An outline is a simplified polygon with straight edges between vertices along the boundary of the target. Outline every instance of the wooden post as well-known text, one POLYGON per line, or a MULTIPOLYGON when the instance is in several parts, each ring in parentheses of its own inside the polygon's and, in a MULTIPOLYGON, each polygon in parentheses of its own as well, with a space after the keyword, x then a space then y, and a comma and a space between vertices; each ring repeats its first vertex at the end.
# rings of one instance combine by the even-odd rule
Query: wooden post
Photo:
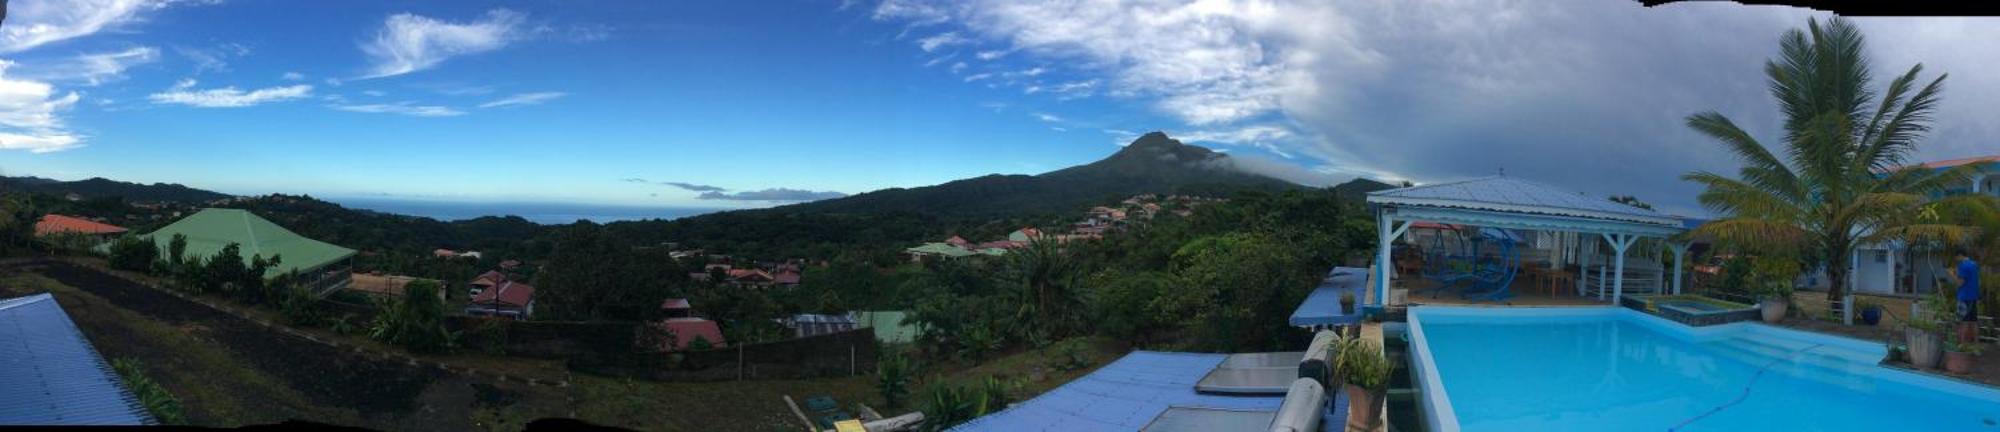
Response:
POLYGON ((789 395, 783 395, 782 397, 790 409, 805 425, 808 432, 819 432, 815 423, 809 417, 808 418, 789 395))
POLYGON ((740 381, 744 379, 744 349, 743 344, 738 343, 739 350, 738 363, 738 380, 740 381))

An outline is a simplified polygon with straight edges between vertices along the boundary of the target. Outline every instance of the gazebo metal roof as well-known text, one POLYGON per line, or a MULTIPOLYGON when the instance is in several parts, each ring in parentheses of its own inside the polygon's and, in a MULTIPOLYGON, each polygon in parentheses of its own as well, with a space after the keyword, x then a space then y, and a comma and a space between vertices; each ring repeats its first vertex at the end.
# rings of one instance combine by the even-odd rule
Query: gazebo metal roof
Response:
POLYGON ((1532 181, 1506 176, 1493 176, 1458 181, 1370 192, 1366 201, 1372 206, 1395 209, 1396 219, 1477 225, 1488 227, 1601 233, 1623 233, 1664 237, 1685 230, 1679 218, 1651 210, 1630 206, 1532 181))

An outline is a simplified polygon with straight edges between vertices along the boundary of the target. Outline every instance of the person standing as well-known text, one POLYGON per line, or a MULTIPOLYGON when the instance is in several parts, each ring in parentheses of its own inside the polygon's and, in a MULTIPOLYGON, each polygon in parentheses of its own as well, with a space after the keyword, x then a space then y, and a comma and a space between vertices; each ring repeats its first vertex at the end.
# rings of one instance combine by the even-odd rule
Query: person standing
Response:
POLYGON ((1947 272, 1954 283, 1958 285, 1956 292, 1958 322, 1956 327, 1960 343, 1977 343, 1977 304, 1981 297, 1980 288, 1980 269, 1978 263, 1972 259, 1968 250, 1962 249, 1956 254, 1957 261, 1955 271, 1947 272))

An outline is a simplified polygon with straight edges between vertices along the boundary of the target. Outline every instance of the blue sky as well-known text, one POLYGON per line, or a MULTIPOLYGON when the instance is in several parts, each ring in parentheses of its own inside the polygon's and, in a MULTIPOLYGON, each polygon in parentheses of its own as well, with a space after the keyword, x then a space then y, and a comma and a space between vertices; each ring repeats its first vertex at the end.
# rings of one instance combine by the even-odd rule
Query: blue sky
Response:
MULTIPOLYGON (((739 207, 934 183, 992 173, 1038 173, 1101 158, 1143 131, 1158 130, 1239 156, 1264 172, 1316 185, 1357 177, 1437 181, 1505 171, 1595 194, 1630 194, 1691 214, 1694 189, 1676 177, 1692 169, 1732 170, 1732 160, 1679 124, 1688 113, 1716 109, 1770 138, 1776 121, 1758 69, 1782 32, 1820 14, 1789 8, 1689 4, 1650 9, 1619 1, 1420 3, 1389 1, 1037 1, 505 2, 317 2, 149 0, 14 0, 0 42, 0 173, 70 179, 101 176, 130 181, 174 182, 239 194, 285 193, 488 201, 549 201, 681 207, 739 207)), ((2000 131, 2000 120, 1977 101, 2000 97, 2000 79, 1991 77, 2000 25, 1981 19, 1863 19, 1881 76, 1924 61, 1927 73, 1952 72, 1937 128, 1920 159, 2000 152, 1987 138, 2000 131)))

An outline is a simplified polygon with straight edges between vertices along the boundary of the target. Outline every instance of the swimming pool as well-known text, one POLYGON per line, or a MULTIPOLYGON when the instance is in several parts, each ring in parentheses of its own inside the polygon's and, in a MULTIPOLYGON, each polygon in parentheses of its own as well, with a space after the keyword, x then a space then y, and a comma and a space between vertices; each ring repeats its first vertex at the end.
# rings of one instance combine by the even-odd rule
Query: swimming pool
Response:
POLYGON ((1611 307, 1559 308, 1468 308, 1424 306, 1409 313, 1413 375, 1423 396, 1426 426, 1435 431, 1677 430, 1692 431, 1776 430, 1793 431, 2000 431, 2000 390, 1877 366, 1887 351, 1881 344, 1747 323, 1689 327, 1636 311, 1611 307))

